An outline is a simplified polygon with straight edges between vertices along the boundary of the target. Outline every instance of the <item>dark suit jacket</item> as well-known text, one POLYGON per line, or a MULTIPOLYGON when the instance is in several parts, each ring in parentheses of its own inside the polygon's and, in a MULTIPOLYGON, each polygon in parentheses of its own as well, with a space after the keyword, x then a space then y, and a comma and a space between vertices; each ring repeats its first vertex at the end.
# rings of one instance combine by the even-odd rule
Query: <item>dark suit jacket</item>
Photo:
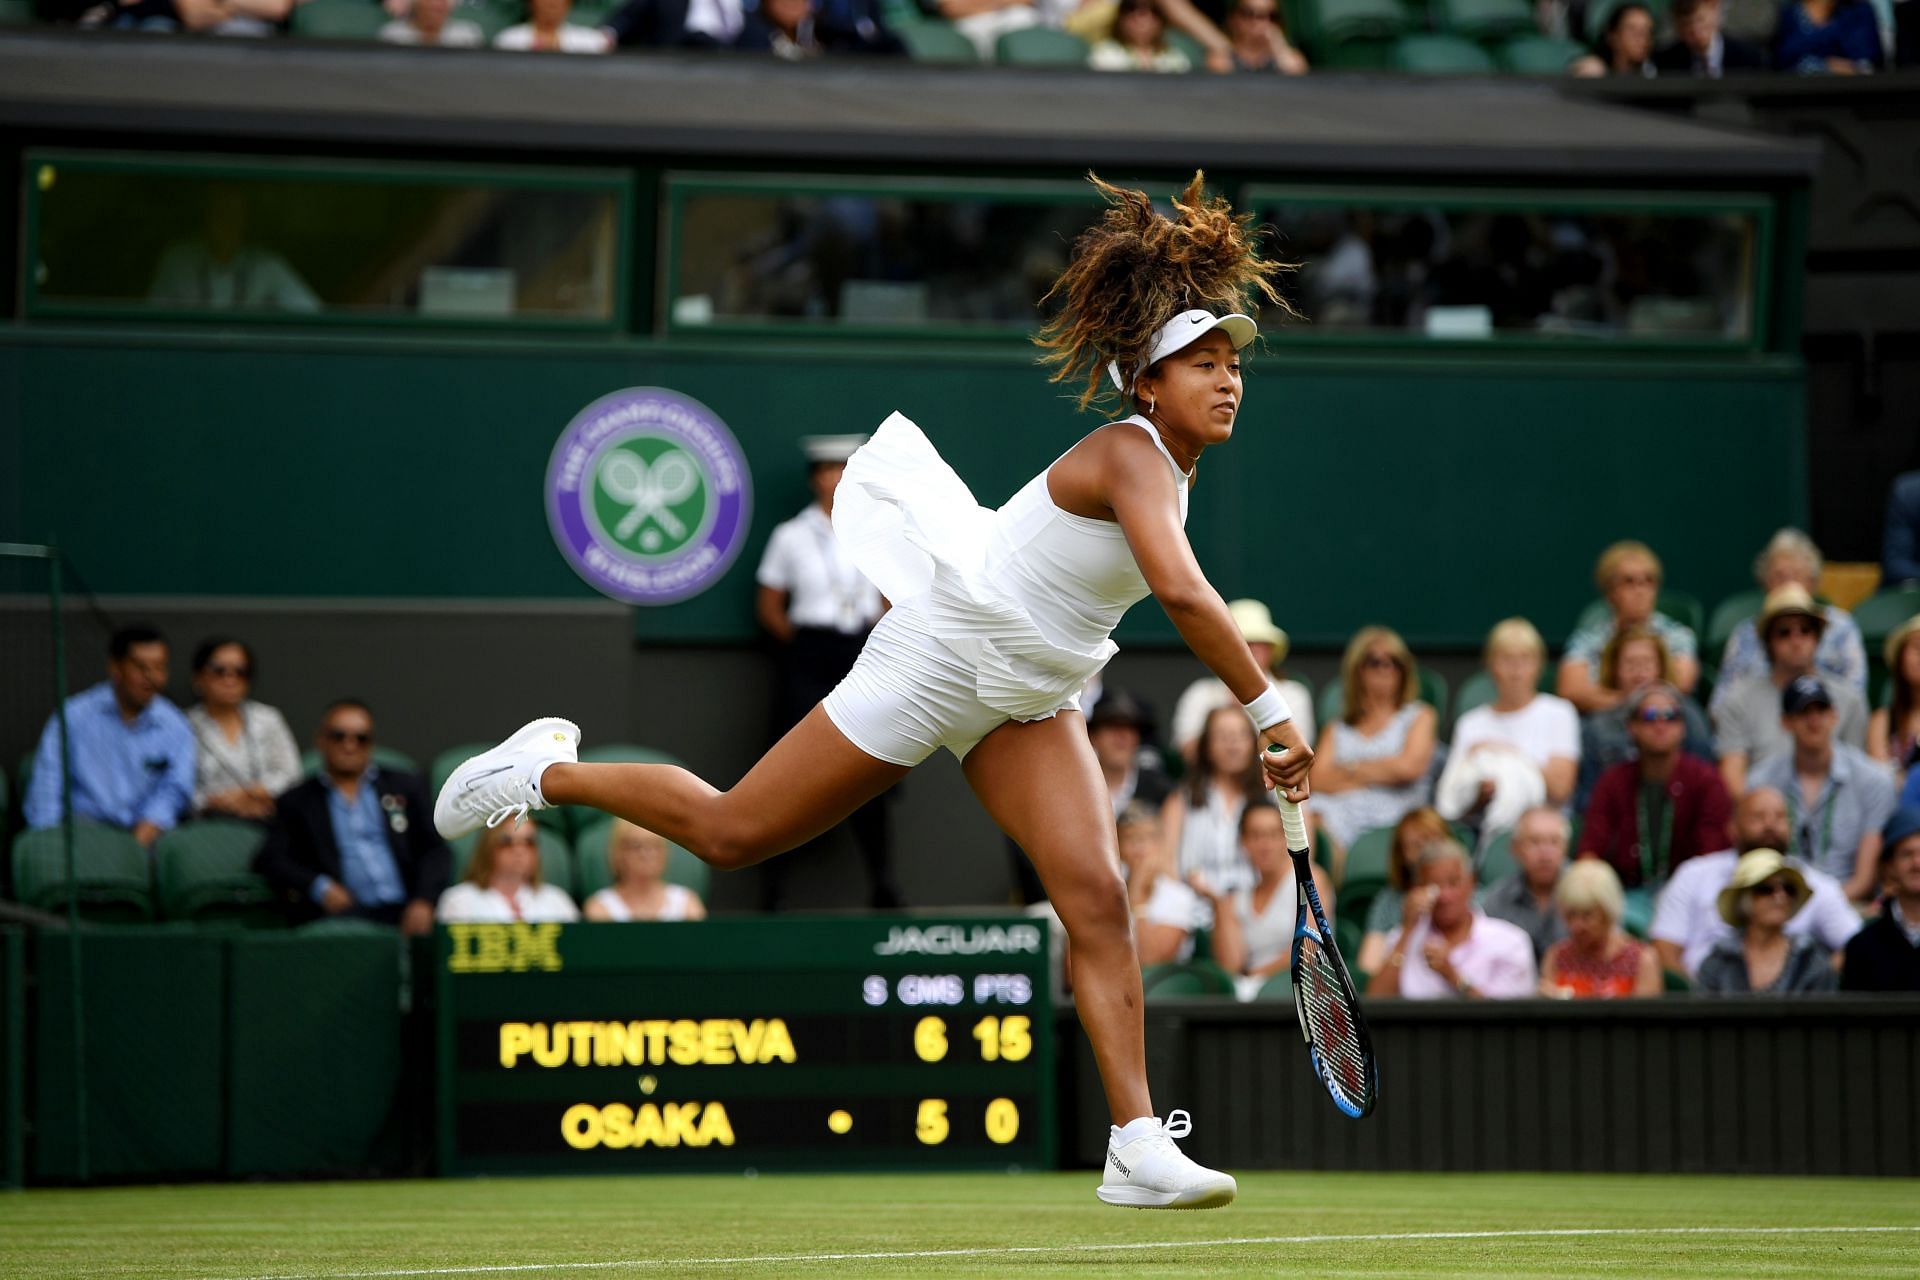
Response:
MULTIPOLYGON (((1760 47, 1722 34, 1722 74, 1746 71, 1762 71, 1771 69, 1767 52, 1760 47)), ((1656 70, 1662 74, 1692 74, 1694 66, 1692 49, 1677 41, 1657 51, 1651 58, 1656 70)))
MULTIPOLYGON (((253 867, 280 895, 292 923, 301 923, 325 914, 309 893, 315 877, 322 874, 342 882, 340 854, 331 820, 326 784, 318 777, 309 777, 283 794, 276 803, 276 813, 253 867)), ((378 770, 371 781, 386 816, 386 840, 409 898, 435 902, 449 883, 452 855, 434 828, 431 805, 420 777, 407 772, 378 770)))

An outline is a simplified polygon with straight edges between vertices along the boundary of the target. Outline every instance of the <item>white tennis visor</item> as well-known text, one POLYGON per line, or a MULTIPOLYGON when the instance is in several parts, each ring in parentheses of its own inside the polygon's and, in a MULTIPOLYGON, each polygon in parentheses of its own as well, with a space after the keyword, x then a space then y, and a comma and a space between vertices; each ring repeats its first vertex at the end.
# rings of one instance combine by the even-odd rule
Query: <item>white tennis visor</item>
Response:
MULTIPOLYGON (((1180 313, 1156 331, 1149 348, 1148 357, 1140 368, 1144 369, 1188 346, 1216 328, 1225 329, 1236 350, 1242 349, 1258 335, 1257 323, 1248 315, 1236 313, 1217 316, 1204 310, 1192 309, 1180 313)), ((1132 389, 1132 377, 1123 378, 1118 361, 1110 359, 1107 370, 1115 386, 1124 393, 1132 389)))

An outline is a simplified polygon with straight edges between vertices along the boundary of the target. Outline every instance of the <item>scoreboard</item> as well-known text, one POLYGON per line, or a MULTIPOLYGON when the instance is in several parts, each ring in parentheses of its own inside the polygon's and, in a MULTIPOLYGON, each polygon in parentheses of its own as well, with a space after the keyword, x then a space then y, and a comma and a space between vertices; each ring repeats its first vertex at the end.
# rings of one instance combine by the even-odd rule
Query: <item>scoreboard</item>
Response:
POLYGON ((443 1173, 1049 1167, 1055 1163, 1054 1070, 1046 925, 1031 918, 819 917, 656 924, 450 925, 437 931, 439 1164, 443 1173))

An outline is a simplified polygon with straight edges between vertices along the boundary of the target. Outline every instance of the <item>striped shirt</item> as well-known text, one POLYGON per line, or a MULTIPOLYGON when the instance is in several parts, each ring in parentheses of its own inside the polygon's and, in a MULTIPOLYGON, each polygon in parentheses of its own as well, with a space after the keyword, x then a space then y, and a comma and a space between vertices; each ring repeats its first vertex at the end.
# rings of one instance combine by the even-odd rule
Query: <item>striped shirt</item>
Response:
MULTIPOLYGON (((130 723, 123 719, 110 682, 102 682, 66 700, 66 718, 72 737, 72 800, 74 817, 127 829, 147 821, 162 829, 171 829, 191 805, 195 780, 196 754, 194 735, 183 714, 163 696, 156 696, 130 723)), ((59 825, 63 817, 59 717, 49 717, 40 739, 23 808, 27 827, 38 829, 59 825)))

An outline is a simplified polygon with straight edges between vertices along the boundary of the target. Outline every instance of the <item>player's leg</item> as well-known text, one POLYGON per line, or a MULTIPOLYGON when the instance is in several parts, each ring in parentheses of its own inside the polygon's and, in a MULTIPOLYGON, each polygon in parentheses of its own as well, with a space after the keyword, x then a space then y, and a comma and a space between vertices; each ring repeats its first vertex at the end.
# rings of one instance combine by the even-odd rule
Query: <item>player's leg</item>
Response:
POLYGON ((1233 1178, 1191 1162, 1170 1140, 1187 1132, 1180 1123, 1164 1126, 1153 1115, 1145 1067, 1143 994, 1126 891, 1120 878, 1111 803, 1079 712, 1065 712, 1044 721, 1002 724, 966 754, 962 770, 990 815, 1027 852, 1068 932, 1075 1005, 1092 1044, 1115 1125, 1099 1197, 1109 1203, 1139 1207, 1200 1208, 1228 1204, 1237 1192, 1233 1178))

